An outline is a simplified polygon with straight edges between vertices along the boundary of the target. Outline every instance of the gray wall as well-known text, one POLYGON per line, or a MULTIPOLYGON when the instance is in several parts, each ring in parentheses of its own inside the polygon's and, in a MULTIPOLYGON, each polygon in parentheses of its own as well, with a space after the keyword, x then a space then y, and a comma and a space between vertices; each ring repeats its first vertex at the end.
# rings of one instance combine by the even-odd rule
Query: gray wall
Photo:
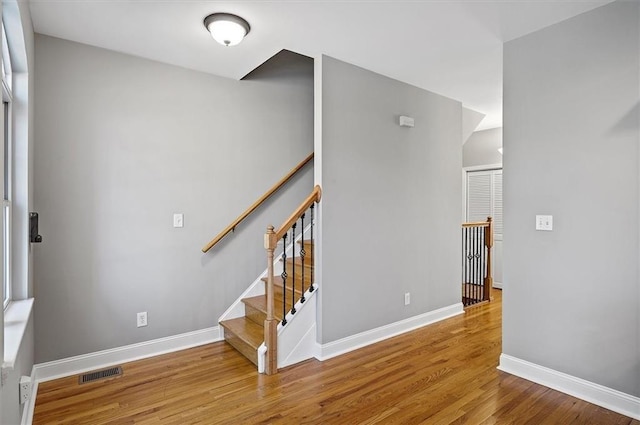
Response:
POLYGON ((639 2, 616 2, 505 44, 504 53, 504 145, 505 219, 503 352, 509 355, 636 396, 640 396, 640 286, 638 273, 639 255, 639 110, 639 2), (554 232, 535 232, 534 227, 535 214, 553 214, 554 232))
POLYGON ((495 128, 487 130, 477 131, 472 134, 463 146, 463 167, 500 164, 502 163, 502 156, 497 149, 502 147, 502 128, 495 128))
POLYGON ((35 247, 36 335, 36 362, 48 361, 215 326, 218 318, 267 265, 262 236, 268 224, 279 225, 312 189, 312 170, 310 166, 286 189, 206 255, 200 252, 201 247, 303 158, 313 151, 313 61, 303 56, 294 68, 281 70, 283 77, 263 71, 246 81, 235 81, 45 36, 36 35, 36 96, 35 207, 40 212, 43 243, 35 247), (148 327, 136 328, 136 312, 148 311, 148 327), (184 228, 172 228, 172 215, 179 212, 184 214, 184 228))
POLYGON ((322 327, 321 342, 326 343, 357 333, 460 302, 460 238, 462 109, 460 103, 328 57, 323 57, 322 78, 322 178, 323 188, 322 211, 322 327), (408 115, 415 118, 415 128, 403 128, 398 125, 398 115, 408 115), (404 292, 411 292, 411 305, 404 306, 404 292))

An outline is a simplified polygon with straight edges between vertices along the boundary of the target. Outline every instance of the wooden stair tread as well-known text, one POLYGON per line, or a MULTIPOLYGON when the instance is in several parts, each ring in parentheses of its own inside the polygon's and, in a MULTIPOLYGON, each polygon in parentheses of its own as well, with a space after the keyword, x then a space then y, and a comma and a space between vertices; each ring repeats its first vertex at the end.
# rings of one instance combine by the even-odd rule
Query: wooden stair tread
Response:
MULTIPOLYGON (((266 299, 267 299, 266 295, 261 295, 242 299, 243 303, 251 305, 253 307, 257 308, 266 313, 266 299)), ((276 308, 282 305, 283 299, 282 293, 274 293, 274 299, 276 308)), ((288 291, 286 300, 288 307, 292 307, 291 293, 288 291)), ((300 295, 296 295, 296 302, 300 299, 300 295)))
MULTIPOLYGON (((266 316, 267 308, 267 302, 266 295, 261 295, 259 296, 251 297, 242 299, 242 301, 245 305, 255 309, 261 312, 266 316)), ((274 317, 279 321, 283 320, 283 315, 282 306, 283 300, 281 295, 275 294, 274 305, 274 317)), ((288 294, 286 306, 287 306, 287 311, 291 310, 293 303, 291 299, 290 294, 288 294)))
MULTIPOLYGON (((266 295, 261 295, 242 299, 242 302, 260 310, 266 313, 267 307, 267 299, 266 295)), ((274 294, 275 307, 282 305, 283 299, 282 294, 274 294)), ((289 308, 292 303, 290 294, 287 294, 287 302, 289 308)))
POLYGON ((235 335, 251 347, 257 350, 257 349, 264 341, 264 328, 245 317, 240 317, 233 319, 227 320, 220 322, 220 325, 235 335))
MULTIPOLYGON (((283 281, 281 276, 274 276, 274 290, 277 296, 279 292, 280 296, 281 296, 283 288, 283 281)), ((298 295, 301 295, 300 275, 296 273, 296 288, 295 290, 298 295)), ((287 290, 291 292, 291 275, 287 280, 287 290)), ((305 291, 310 287, 309 283, 308 283, 310 279, 305 276, 305 291)), ((267 277, 260 279, 267 284, 267 277)))
MULTIPOLYGON (((313 261, 312 261, 307 257, 305 257, 304 267, 307 268, 312 268, 313 266, 313 261)), ((299 266, 302 266, 302 261, 301 257, 297 256, 296 255, 295 259, 295 264, 299 266)), ((286 260, 286 264, 291 264, 294 260, 290 257, 289 256, 286 260)))

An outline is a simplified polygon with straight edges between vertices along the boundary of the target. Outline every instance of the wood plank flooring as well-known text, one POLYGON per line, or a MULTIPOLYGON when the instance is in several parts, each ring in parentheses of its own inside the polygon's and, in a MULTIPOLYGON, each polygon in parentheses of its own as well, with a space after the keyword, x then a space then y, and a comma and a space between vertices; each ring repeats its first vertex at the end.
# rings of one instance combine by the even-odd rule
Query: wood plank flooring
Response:
POLYGON ((288 368, 273 376, 258 375, 252 363, 223 342, 125 364, 123 377, 79 385, 76 376, 39 384, 33 424, 389 424, 640 424, 640 422, 497 370, 498 359, 501 352, 501 292, 496 290, 492 303, 467 309, 465 314, 323 362, 310 360, 288 368))

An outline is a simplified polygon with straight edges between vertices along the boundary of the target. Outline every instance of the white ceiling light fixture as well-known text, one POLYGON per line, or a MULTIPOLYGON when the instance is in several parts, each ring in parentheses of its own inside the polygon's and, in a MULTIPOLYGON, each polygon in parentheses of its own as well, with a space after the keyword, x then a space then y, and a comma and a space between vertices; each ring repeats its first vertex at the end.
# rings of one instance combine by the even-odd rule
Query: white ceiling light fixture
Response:
POLYGON ((250 26, 248 22, 242 18, 233 14, 223 13, 215 13, 208 16, 204 19, 204 25, 211 34, 214 39, 219 43, 225 46, 233 46, 239 44, 250 31, 250 26))

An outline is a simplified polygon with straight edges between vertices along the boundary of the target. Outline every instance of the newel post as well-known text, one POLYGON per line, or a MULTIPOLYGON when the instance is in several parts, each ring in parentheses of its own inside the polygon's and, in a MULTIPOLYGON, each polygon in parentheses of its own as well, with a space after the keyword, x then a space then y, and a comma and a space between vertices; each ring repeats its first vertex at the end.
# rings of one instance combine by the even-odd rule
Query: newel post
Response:
POLYGON ((267 292, 267 315, 264 324, 264 330, 265 344, 267 348, 266 357, 265 373, 269 375, 277 373, 277 321, 274 316, 274 269, 273 265, 274 259, 274 253, 277 243, 275 231, 273 226, 268 226, 267 231, 264 237, 264 245, 267 252, 267 268, 268 270, 266 294, 267 292))
POLYGON ((484 300, 490 300, 490 292, 493 285, 492 268, 492 250, 494 241, 493 236, 493 228, 492 217, 488 217, 487 220, 488 224, 485 228, 485 244, 487 248, 487 274, 484 280, 484 300))

